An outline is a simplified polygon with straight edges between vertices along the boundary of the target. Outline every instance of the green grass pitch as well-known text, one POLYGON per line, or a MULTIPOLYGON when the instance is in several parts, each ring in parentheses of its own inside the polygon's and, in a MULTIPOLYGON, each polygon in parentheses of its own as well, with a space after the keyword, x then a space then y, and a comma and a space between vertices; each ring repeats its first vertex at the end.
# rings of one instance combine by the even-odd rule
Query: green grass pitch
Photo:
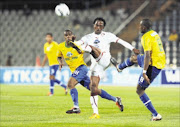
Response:
POLYGON ((55 88, 55 95, 50 97, 46 95, 48 91, 48 85, 0 85, 1 89, 0 104, 0 126, 5 127, 70 127, 180 127, 180 87, 151 87, 147 89, 147 93, 154 105, 157 110, 163 117, 163 121, 156 121, 152 122, 150 121, 151 115, 150 113, 142 103, 136 94, 136 87, 108 86, 100 86, 104 89, 111 94, 115 96, 121 96, 125 108, 124 112, 120 112, 114 102, 99 98, 99 107, 100 119, 96 119, 90 120, 89 118, 92 114, 92 109, 90 103, 90 97, 89 99, 90 92, 81 86, 77 86, 79 93, 79 100, 80 106, 82 113, 77 115, 76 114, 70 115, 65 113, 66 110, 70 109, 73 105, 70 95, 65 96, 64 91, 61 87, 57 86, 55 88))

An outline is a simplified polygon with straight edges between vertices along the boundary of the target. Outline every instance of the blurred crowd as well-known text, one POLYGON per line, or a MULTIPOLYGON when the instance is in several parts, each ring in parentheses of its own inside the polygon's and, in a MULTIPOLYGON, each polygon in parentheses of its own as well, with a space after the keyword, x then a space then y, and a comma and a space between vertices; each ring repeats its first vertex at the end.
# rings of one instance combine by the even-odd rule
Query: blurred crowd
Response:
POLYGON ((180 39, 178 34, 174 29, 170 34, 168 38, 168 41, 171 42, 175 42, 179 43, 180 39))

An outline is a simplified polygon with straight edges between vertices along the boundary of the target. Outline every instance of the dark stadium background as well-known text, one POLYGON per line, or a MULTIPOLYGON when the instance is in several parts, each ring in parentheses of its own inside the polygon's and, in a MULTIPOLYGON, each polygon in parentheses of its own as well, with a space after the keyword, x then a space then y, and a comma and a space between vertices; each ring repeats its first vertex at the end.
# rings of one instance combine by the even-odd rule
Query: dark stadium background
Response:
MULTIPOLYGON (((42 19, 47 16, 46 13, 51 13, 50 19, 53 18, 58 22, 58 17, 55 17, 54 10, 56 5, 63 2, 67 4, 71 10, 71 14, 69 17, 76 14, 76 18, 66 18, 69 23, 72 23, 72 25, 65 24, 67 29, 72 29, 76 35, 78 40, 85 34, 93 32, 92 25, 93 19, 98 16, 102 16, 106 19, 107 23, 106 31, 113 32, 129 18, 146 0, 1 0, 0 3, 1 14, 8 13, 4 18, 5 21, 0 20, 2 26, 0 31, 5 33, 8 26, 6 28, 3 24, 13 24, 13 28, 9 26, 9 29, 12 29, 10 33, 6 32, 10 35, 9 41, 4 33, 1 38, 1 54, 2 56, 0 60, 1 65, 5 66, 9 57, 11 60, 11 64, 15 66, 31 66, 35 65, 36 57, 39 56, 42 62, 43 52, 42 48, 44 40, 44 36, 46 32, 53 32, 55 35, 55 40, 59 42, 63 41, 63 37, 59 34, 66 28, 55 29, 60 23, 53 24, 53 21, 49 22, 41 21, 41 19, 37 19, 38 17, 33 16, 34 13, 44 13, 44 17, 42 14, 42 19), (41 35, 35 28, 32 32, 31 30, 27 36, 20 27, 26 24, 26 20, 29 20, 30 17, 40 23, 49 25, 46 29, 46 25, 41 32, 41 35), (21 17, 19 17, 19 22, 9 22, 12 21, 5 18, 12 18, 8 14, 15 13, 21 10, 22 17, 25 17, 25 21, 20 25, 15 25, 21 23, 21 17), (33 43, 32 45, 38 45, 34 46, 29 45, 33 54, 28 56, 28 51, 22 55, 23 49, 16 49, 16 42, 21 43, 21 47, 26 47, 28 44, 33 43), (15 45, 15 48, 12 49, 10 44, 8 47, 7 43, 14 43, 11 45, 15 45), (48 27, 52 26, 53 29, 49 31, 48 27), (18 51, 20 55, 14 53, 17 51, 18 51), (26 61, 22 60, 26 57, 26 61), (96 12, 100 12, 97 15, 96 12), (13 41, 13 35, 15 38, 13 41), (14 30, 15 28, 19 31, 14 30), (90 17, 88 16, 94 14, 90 17)), ((145 8, 139 13, 126 25, 121 30, 116 32, 116 35, 125 40, 133 44, 137 48, 142 49, 140 43, 140 35, 138 29, 138 25, 139 21, 143 18, 150 18, 153 22, 153 29, 157 31, 161 35, 164 47, 167 54, 167 66, 179 66, 180 64, 179 51, 179 39, 172 43, 168 38, 172 31, 176 31, 179 36, 180 28, 179 20, 180 14, 178 9, 180 6, 178 0, 151 0, 145 8)), ((118 62, 121 62, 125 59, 131 55, 131 52, 125 49, 121 46, 117 44, 112 44, 111 49, 112 56, 118 59, 118 62)), ((33 27, 38 29, 35 23, 29 23, 35 26, 33 27)), ((89 65, 89 58, 85 60, 89 65)), ((62 22, 65 20, 61 20, 62 22)))

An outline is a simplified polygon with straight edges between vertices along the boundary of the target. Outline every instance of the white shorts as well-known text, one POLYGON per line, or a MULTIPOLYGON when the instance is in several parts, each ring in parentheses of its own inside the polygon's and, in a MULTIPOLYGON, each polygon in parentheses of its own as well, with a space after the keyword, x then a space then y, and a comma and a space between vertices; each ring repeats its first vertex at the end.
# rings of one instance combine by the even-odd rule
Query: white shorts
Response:
POLYGON ((111 55, 108 53, 103 52, 99 58, 100 59, 96 59, 96 61, 92 62, 90 69, 91 73, 91 76, 97 76, 101 78, 101 79, 104 78, 105 74, 105 70, 109 67, 111 62, 110 61, 111 55))

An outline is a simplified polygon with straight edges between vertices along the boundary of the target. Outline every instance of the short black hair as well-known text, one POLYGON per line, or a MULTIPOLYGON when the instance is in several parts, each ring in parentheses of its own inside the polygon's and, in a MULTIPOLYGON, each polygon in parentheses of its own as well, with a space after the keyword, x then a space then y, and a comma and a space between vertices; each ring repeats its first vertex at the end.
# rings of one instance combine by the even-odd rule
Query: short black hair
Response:
POLYGON ((143 19, 142 21, 142 25, 144 25, 148 30, 151 29, 152 25, 152 23, 150 19, 143 19))
POLYGON ((104 18, 100 17, 96 17, 98 18, 94 19, 93 24, 97 23, 95 22, 98 21, 102 21, 104 24, 104 28, 106 26, 106 22, 104 18))
POLYGON ((73 33, 71 30, 67 29, 63 32, 66 33, 64 32, 69 32, 73 33))
POLYGON ((53 37, 53 34, 51 33, 46 33, 46 35, 51 35, 49 36, 53 37))

